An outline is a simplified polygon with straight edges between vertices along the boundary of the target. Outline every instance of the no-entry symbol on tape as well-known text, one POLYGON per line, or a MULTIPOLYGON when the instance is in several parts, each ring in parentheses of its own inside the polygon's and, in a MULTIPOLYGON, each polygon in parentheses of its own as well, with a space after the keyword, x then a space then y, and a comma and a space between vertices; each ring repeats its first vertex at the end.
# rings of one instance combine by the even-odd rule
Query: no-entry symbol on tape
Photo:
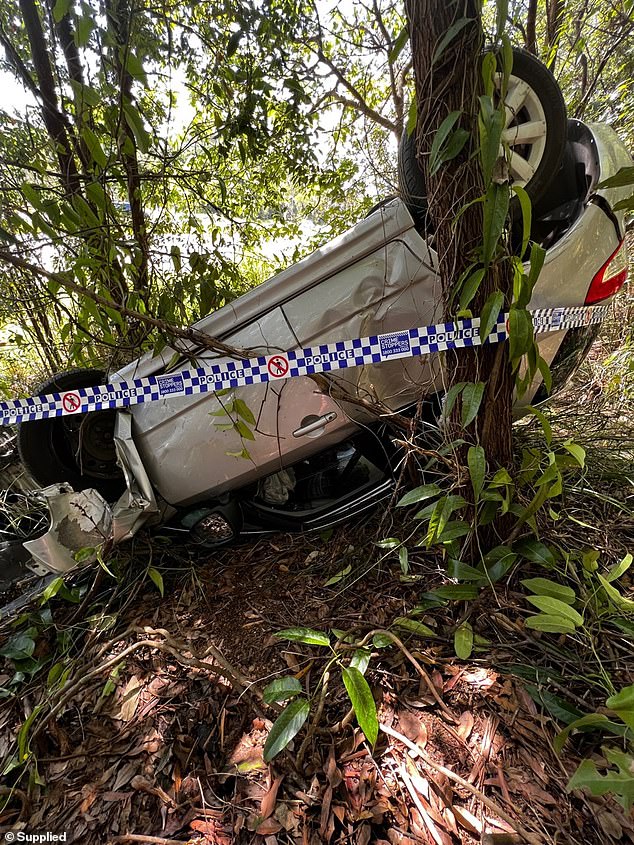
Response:
POLYGON ((283 355, 275 355, 270 358, 267 365, 268 371, 272 377, 277 378, 283 377, 288 373, 289 367, 288 359, 283 355))
POLYGON ((72 413, 76 412, 79 408, 81 404, 81 400, 78 394, 70 392, 63 395, 62 400, 63 409, 68 413, 72 413))

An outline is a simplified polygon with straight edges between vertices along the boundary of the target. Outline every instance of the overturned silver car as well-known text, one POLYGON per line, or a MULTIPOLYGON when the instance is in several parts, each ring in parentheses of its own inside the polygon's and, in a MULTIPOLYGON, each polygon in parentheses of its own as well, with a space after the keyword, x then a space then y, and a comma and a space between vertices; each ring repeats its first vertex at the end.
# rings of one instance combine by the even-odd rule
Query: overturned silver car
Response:
MULTIPOLYGON (((49 570, 64 571, 72 565, 79 538, 64 537, 64 525, 73 511, 84 509, 91 528, 81 545, 93 545, 100 536, 117 543, 153 519, 210 547, 243 533, 326 527, 374 506, 391 492, 395 451, 384 425, 391 412, 405 412, 425 395, 427 422, 434 423, 444 390, 441 353, 396 359, 237 387, 227 392, 166 396, 127 408, 20 424, 19 445, 23 461, 42 486, 65 484, 47 490, 54 522, 48 534, 27 544, 36 561, 49 570)), ((266 355, 432 325, 443 319, 433 235, 426 234, 412 144, 405 139, 401 148, 401 195, 385 202, 336 240, 195 325, 196 329, 250 355, 266 355)), ((504 138, 511 150, 510 168, 513 179, 531 191, 533 202, 533 237, 548 249, 530 308, 553 309, 606 303, 625 281, 627 270, 623 217, 612 206, 626 195, 624 189, 597 189, 598 184, 632 162, 627 150, 609 127, 567 120, 559 91, 525 57, 515 61, 507 96, 507 125, 504 138)), ((600 327, 592 325, 540 334, 540 353, 551 367, 554 391, 561 387, 588 351, 600 327)), ((231 360, 190 344, 185 351, 166 348, 157 358, 147 355, 107 377, 109 383, 174 374, 191 367, 208 368, 231 360)), ((64 391, 103 384, 104 375, 96 370, 55 375, 39 392, 64 391)), ((521 401, 537 403, 549 398, 538 377, 521 401)))

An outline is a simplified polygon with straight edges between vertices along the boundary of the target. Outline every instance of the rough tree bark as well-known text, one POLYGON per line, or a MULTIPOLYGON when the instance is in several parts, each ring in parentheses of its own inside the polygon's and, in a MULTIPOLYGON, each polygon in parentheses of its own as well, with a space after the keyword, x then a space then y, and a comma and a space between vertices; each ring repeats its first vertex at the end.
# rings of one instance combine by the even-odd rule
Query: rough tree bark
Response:
MULTIPOLYGON (((483 39, 478 0, 405 0, 410 28, 418 112, 417 145, 419 161, 425 175, 431 220, 435 233, 435 246, 438 256, 446 319, 452 319, 456 307, 452 299, 456 281, 469 263, 469 255, 483 241, 483 203, 467 204, 484 193, 483 179, 477 154, 477 131, 478 95, 481 91, 480 58, 483 39), (456 109, 462 112, 460 124, 470 132, 470 138, 459 156, 430 176, 427 164, 434 135, 444 118, 456 109), (448 31, 462 17, 470 20, 438 56, 438 46, 448 31)), ((446 355, 447 386, 460 382, 484 382, 486 386, 479 413, 467 433, 467 439, 484 447, 490 466, 511 465, 511 413, 513 382, 508 356, 508 344, 502 343, 475 349, 460 350, 446 355)), ((505 308, 510 304, 512 280, 509 261, 491 265, 470 308, 477 315, 491 293, 498 288, 506 295, 505 308)))

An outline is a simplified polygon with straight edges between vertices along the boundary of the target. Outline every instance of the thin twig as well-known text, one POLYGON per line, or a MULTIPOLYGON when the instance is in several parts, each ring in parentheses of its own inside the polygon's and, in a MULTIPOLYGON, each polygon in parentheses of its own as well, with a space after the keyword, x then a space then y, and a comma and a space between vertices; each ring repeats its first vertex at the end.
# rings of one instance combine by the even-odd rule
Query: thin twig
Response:
POLYGON ((379 723, 379 727, 384 733, 400 742, 420 756, 427 765, 456 783, 468 791, 510 826, 531 845, 543 845, 543 839, 532 832, 527 830, 480 790, 451 770, 435 762, 420 746, 416 745, 403 735, 383 723, 379 723))
POLYGON ((358 647, 362 647, 368 642, 370 638, 377 634, 387 636, 401 651, 414 667, 427 686, 432 696, 442 711, 445 717, 452 723, 457 723, 456 718, 444 702, 430 676, 397 636, 392 632, 387 630, 377 629, 370 632, 364 637, 358 647))

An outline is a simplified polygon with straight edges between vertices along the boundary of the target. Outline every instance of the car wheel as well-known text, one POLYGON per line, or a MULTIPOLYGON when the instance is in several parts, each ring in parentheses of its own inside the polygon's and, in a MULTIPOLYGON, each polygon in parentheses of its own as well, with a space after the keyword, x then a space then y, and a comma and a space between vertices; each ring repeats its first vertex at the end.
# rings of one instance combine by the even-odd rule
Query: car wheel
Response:
POLYGON ((428 208, 425 181, 416 156, 416 135, 414 131, 410 136, 404 129, 398 148, 398 182, 401 197, 405 203, 419 231, 429 232, 428 208))
MULTIPOLYGON (((89 488, 97 489, 105 499, 112 501, 117 498, 125 488, 123 472, 117 464, 114 442, 114 428, 117 412, 113 409, 22 423, 18 427, 18 448, 21 460, 37 482, 44 487, 56 483, 67 482, 77 491, 89 488)), ((99 385, 105 382, 105 373, 95 369, 77 369, 58 374, 42 384, 35 390, 36 396, 99 385)))
MULTIPOLYGON (((510 149, 509 170, 512 184, 524 187, 534 205, 544 196, 561 164, 567 138, 567 115, 562 93, 556 80, 546 66, 534 56, 526 51, 515 49, 513 53, 513 65, 505 98, 506 117, 502 140, 510 149)), ((498 87, 501 82, 501 74, 498 74, 498 87)))
MULTIPOLYGON (((509 167, 511 182, 524 188, 535 205, 544 196, 560 166, 566 143, 567 131, 567 115, 562 93, 555 78, 542 62, 526 51, 513 49, 513 66, 505 98, 506 119, 502 138, 511 151, 509 167)), ((416 158, 416 141, 414 132, 410 137, 404 131, 399 145, 398 158, 399 187, 402 198, 407 205, 418 227, 428 232, 426 186, 416 158)), ((516 217, 519 211, 519 204, 515 196, 511 204, 511 214, 516 217)), ((501 73, 498 77, 498 86, 501 81, 501 73)))

